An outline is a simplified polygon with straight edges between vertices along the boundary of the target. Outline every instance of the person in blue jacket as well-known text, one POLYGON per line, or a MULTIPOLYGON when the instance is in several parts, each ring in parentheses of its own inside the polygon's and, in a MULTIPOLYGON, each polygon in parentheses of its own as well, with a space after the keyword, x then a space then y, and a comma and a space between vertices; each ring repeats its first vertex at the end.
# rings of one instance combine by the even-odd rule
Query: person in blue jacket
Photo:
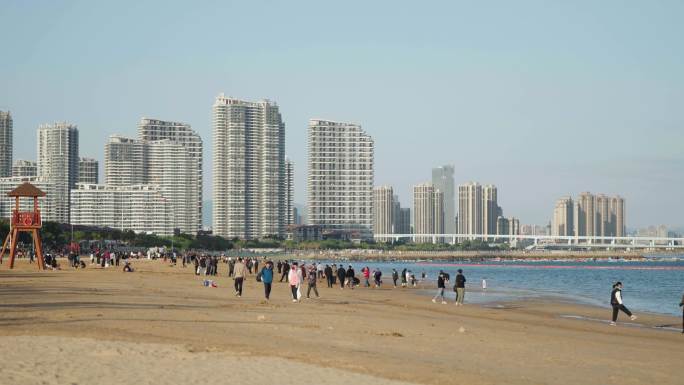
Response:
POLYGON ((273 278, 273 262, 269 260, 262 269, 261 274, 261 279, 264 285, 265 295, 265 299, 269 301, 272 286, 273 278))

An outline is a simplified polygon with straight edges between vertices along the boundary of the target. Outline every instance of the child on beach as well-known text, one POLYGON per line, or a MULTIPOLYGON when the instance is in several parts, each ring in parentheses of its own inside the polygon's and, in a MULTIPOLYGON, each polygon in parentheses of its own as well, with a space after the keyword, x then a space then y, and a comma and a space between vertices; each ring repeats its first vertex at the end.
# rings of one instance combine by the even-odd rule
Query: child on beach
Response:
POLYGON ((618 317, 618 313, 620 310, 629 316, 631 320, 636 320, 637 317, 631 313, 629 309, 624 306, 621 291, 623 287, 622 283, 618 281, 613 285, 613 289, 611 292, 611 304, 613 311, 612 316, 612 320, 609 325, 615 326, 618 317))

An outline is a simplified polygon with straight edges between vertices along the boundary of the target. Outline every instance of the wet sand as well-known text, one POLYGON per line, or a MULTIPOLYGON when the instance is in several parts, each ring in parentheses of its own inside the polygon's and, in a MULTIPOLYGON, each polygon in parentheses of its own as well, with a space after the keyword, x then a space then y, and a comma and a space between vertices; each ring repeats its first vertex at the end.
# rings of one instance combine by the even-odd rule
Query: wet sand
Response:
POLYGON ((13 271, 0 264, 0 378, 15 384, 157 384, 234 383, 273 384, 310 383, 340 384, 359 383, 393 384, 397 381, 420 384, 681 384, 684 377, 684 334, 652 328, 661 325, 681 326, 681 318, 641 314, 634 325, 609 326, 606 322, 611 310, 561 303, 520 301, 493 306, 434 304, 415 289, 328 289, 324 282, 319 283, 320 298, 292 304, 287 284, 275 282, 271 302, 263 301, 263 285, 249 277, 242 299, 233 295, 232 280, 225 277, 226 265, 221 265, 217 288, 204 288, 190 268, 172 267, 160 261, 135 261, 136 273, 124 273, 114 268, 39 272, 21 260, 13 271))

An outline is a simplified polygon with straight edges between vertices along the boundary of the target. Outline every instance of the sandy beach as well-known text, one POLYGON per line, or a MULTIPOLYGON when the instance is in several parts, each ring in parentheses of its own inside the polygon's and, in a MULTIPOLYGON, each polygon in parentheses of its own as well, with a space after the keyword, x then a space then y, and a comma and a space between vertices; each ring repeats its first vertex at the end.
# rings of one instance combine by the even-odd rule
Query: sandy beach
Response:
POLYGON ((225 276, 226 266, 221 264, 216 288, 203 287, 190 268, 174 267, 159 261, 134 261, 135 273, 122 273, 119 268, 51 271, 38 272, 34 266, 20 260, 13 271, 0 264, 0 384, 205 384, 209 383, 280 384, 309 383, 334 384, 364 383, 385 384, 681 384, 684 377, 684 334, 656 326, 680 327, 681 318, 643 314, 631 325, 608 326, 610 310, 566 303, 520 301, 492 306, 435 304, 415 289, 328 289, 324 282, 319 283, 320 298, 292 304, 287 284, 275 282, 271 302, 263 301, 263 285, 249 278, 242 299, 233 296, 232 279, 225 276))

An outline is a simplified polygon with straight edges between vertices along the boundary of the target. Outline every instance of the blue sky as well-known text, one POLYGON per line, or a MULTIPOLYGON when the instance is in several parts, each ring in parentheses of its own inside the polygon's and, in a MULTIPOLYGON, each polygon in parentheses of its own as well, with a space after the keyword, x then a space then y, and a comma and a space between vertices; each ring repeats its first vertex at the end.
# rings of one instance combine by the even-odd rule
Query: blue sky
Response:
POLYGON ((411 186, 429 180, 431 166, 455 164, 457 184, 471 180, 497 184, 504 214, 519 217, 523 223, 547 223, 557 197, 587 191, 624 195, 627 200, 627 221, 630 228, 660 223, 684 227, 682 196, 684 188, 684 43, 684 2, 678 1, 422 1, 254 1, 182 2, 0 1, 0 109, 12 110, 15 126, 15 158, 34 159, 36 128, 41 123, 65 120, 79 125, 82 155, 102 159, 105 138, 114 133, 134 135, 141 116, 188 122, 205 140, 205 192, 211 197, 211 104, 219 92, 249 100, 268 98, 279 103, 286 126, 287 153, 296 164, 296 202, 305 203, 307 121, 313 117, 359 122, 376 141, 376 184, 392 184, 405 205, 411 205, 411 186))

